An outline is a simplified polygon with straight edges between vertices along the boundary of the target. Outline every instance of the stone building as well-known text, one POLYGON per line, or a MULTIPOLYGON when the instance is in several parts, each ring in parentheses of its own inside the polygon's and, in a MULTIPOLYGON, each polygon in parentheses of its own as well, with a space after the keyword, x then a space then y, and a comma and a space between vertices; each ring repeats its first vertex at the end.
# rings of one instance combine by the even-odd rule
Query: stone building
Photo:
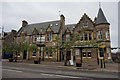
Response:
MULTIPOLYGON (((18 31, 16 37, 16 41, 19 42, 28 42, 29 44, 33 44, 37 45, 40 44, 39 38, 41 37, 41 44, 44 46, 41 46, 41 50, 43 51, 44 50, 47 52, 41 52, 41 55, 40 52, 33 52, 29 57, 28 54, 31 54, 27 51, 23 52, 25 53, 20 53, 19 56, 20 59, 35 59, 35 58, 40 56, 43 60, 44 57, 44 60, 57 61, 57 57, 58 57, 58 61, 60 61, 64 60, 65 57, 68 57, 68 59, 77 60, 75 59, 80 59, 80 54, 81 54, 80 50, 80 46, 74 46, 74 48, 68 51, 66 55, 62 52, 59 51, 55 53, 51 52, 49 53, 47 50, 48 47, 52 47, 58 44, 53 42, 53 40, 55 40, 56 35, 57 36, 59 36, 61 40, 66 41, 70 40, 71 35, 74 34, 79 34, 80 32, 79 30, 82 28, 87 28, 87 29, 82 36, 82 40, 80 41, 81 43, 87 41, 94 40, 100 42, 104 45, 105 45, 104 51, 105 55, 104 56, 106 60, 112 59, 111 58, 111 51, 110 36, 109 25, 110 25, 107 21, 101 8, 99 8, 99 12, 98 13, 97 18, 95 17, 94 21, 85 13, 78 22, 77 24, 70 24, 66 25, 65 23, 65 19, 64 15, 62 15, 60 16, 60 20, 58 20, 46 22, 32 24, 28 24, 28 22, 24 20, 23 22, 22 20, 22 26, 18 31)), ((101 58, 99 53, 101 52, 100 50, 96 51, 96 49, 91 47, 91 48, 88 47, 84 47, 82 51, 82 53, 83 61, 90 60, 97 60, 97 58, 101 58)))
MULTIPOLYGON (((14 42, 16 34, 17 34, 17 31, 15 30, 11 30, 11 32, 6 32, 2 33, 5 35, 2 37, 2 43, 3 47, 5 45, 10 45, 10 43, 14 42)), ((8 54, 9 54, 11 53, 6 53, 2 51, 2 58, 8 58, 8 54)))

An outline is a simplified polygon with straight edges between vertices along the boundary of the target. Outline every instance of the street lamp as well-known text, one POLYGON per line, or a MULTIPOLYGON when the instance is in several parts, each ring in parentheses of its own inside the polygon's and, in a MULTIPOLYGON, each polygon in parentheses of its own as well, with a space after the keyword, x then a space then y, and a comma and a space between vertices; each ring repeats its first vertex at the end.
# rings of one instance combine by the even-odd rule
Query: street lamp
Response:
POLYGON ((40 65, 41 57, 41 43, 42 31, 42 27, 40 30, 40 48, 39 59, 39 63, 40 65))

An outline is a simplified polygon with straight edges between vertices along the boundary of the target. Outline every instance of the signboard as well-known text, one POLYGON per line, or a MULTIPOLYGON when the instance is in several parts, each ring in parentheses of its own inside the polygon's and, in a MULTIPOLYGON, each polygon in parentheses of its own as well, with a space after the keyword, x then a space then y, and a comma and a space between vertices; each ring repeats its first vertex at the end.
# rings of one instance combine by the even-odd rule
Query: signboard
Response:
POLYGON ((78 48, 75 52, 76 56, 79 55, 79 50, 78 48))
POLYGON ((72 65, 74 65, 73 60, 69 60, 69 64, 72 65))
POLYGON ((103 45, 98 47, 103 48, 106 46, 103 45))
POLYGON ((37 39, 38 42, 40 42, 40 39, 41 41, 41 42, 45 42, 45 37, 41 37, 41 39, 40 38, 39 36, 37 39))

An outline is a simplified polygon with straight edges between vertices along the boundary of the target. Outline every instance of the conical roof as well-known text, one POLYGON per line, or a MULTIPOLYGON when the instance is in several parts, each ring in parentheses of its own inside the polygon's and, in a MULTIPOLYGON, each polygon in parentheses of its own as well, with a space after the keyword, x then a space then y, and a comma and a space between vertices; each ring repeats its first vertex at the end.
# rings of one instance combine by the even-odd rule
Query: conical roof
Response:
POLYGON ((101 8, 99 8, 99 11, 97 16, 96 25, 103 24, 109 24, 105 17, 103 12, 101 8))

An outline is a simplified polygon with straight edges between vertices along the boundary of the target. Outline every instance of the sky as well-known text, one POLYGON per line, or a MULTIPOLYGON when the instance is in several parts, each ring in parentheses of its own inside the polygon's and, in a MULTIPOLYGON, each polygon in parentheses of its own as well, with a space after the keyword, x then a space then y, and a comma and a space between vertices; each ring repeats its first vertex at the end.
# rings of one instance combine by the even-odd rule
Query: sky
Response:
MULTIPOLYGON (((1 11, 0 11, 2 14, 2 21, 0 21, 0 24, 1 22, 3 27, 4 25, 4 31, 9 32, 11 31, 11 29, 19 30, 22 24, 22 20, 25 20, 30 24, 38 23, 43 22, 58 20, 60 19, 60 16, 58 15, 63 14, 65 17, 65 24, 76 24, 80 20, 84 13, 86 13, 93 21, 96 16, 97 18, 97 14, 99 9, 99 2, 2 2, 2 7, 0 5, 0 7, 3 10, 1 11), (61 13, 58 12, 60 11, 61 13)), ((110 30, 111 46, 114 47, 118 47, 118 3, 116 2, 101 2, 101 7, 104 13, 107 20, 110 24, 110 30)))

